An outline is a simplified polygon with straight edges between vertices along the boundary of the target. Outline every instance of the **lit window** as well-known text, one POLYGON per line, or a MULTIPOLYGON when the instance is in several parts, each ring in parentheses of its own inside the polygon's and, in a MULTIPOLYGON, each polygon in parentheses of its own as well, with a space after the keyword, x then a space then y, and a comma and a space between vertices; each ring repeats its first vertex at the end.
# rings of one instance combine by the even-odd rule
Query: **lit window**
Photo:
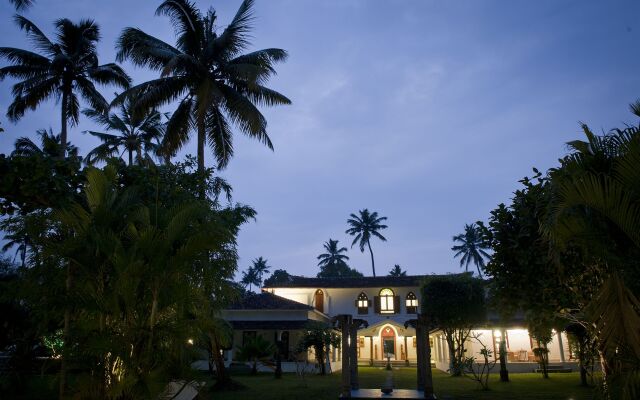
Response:
POLYGON ((391 314, 395 312, 394 303, 394 292, 390 289, 382 289, 379 296, 380 298, 380 312, 384 314, 391 314))
POLYGON ((368 303, 368 299, 367 295, 363 292, 361 292, 358 296, 357 300, 356 301, 356 305, 358 312, 358 314, 368 314, 368 308, 369 304, 368 303))
POLYGON ((416 296, 413 292, 409 292, 406 297, 406 309, 407 313, 417 313, 418 305, 418 301, 416 296))

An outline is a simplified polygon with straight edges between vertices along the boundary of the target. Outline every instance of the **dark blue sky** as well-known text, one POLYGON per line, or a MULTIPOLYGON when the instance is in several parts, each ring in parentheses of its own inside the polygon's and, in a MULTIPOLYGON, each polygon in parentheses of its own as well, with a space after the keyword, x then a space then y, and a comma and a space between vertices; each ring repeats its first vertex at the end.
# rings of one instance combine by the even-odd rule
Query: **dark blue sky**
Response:
MULTIPOLYGON (((347 246, 351 243, 345 232, 348 214, 366 207, 388 217, 387 243, 372 242, 378 273, 386 273, 396 262, 413 274, 454 272, 460 270, 451 250, 452 236, 461 232, 464 224, 488 217, 490 209, 508 200, 522 178, 535 166, 545 170, 566 152, 564 142, 580 137, 578 121, 584 121, 598 131, 633 121, 626 105, 640 96, 640 3, 636 1, 495 1, 257 0, 253 48, 280 47, 290 52, 290 60, 278 67, 279 75, 269 84, 292 99, 293 106, 265 110, 275 153, 238 135, 235 157, 223 174, 234 187, 234 200, 252 205, 258 212, 258 220, 245 227, 239 237, 241 270, 261 255, 274 267, 287 269, 290 273, 316 275, 316 257, 330 237, 347 246)), ((55 17, 92 17, 101 24, 103 39, 99 49, 102 63, 114 61, 114 41, 124 26, 136 26, 173 44, 173 32, 166 17, 153 16, 159 1, 40 0, 25 14, 49 34, 55 17)), ((0 137, 0 151, 8 152, 17 136, 32 136, 37 128, 59 127, 59 113, 54 102, 28 114, 18 125, 8 123, 4 114, 10 101, 10 81, 0 82, 0 120, 7 131, 0 137)), ((13 11, 6 0, 1 3, 0 46, 28 47, 22 33, 9 21, 13 11)), ((223 24, 231 20, 240 0, 198 1, 200 8, 215 7, 223 24)), ((80 132, 93 126, 84 120, 70 131, 70 138, 85 154, 96 142, 80 132)), ((350 250, 351 266, 370 275, 369 254, 350 250)), ((154 73, 124 65, 137 82, 156 77, 154 73)), ((194 153, 193 144, 184 151, 194 153)))

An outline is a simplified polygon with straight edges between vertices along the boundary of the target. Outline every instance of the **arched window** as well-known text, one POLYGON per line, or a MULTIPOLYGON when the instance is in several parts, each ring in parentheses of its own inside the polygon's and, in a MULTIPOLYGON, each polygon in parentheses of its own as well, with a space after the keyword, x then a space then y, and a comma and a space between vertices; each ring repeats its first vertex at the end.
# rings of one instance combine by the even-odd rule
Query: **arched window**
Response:
POLYGON ((358 314, 368 314, 368 311, 369 303, 367 295, 363 292, 361 292, 358 296, 356 301, 356 305, 358 312, 358 314))
POLYGON ((380 313, 387 314, 391 314, 395 313, 395 309, 394 292, 390 289, 386 288, 381 290, 379 294, 380 302, 380 313))
POLYGON ((406 297, 406 312, 409 313, 417 313, 418 307, 418 301, 416 296, 413 292, 409 292, 406 297))
POLYGON ((324 313, 324 294, 322 290, 318 289, 315 293, 315 300, 314 298, 315 309, 319 311, 324 313))

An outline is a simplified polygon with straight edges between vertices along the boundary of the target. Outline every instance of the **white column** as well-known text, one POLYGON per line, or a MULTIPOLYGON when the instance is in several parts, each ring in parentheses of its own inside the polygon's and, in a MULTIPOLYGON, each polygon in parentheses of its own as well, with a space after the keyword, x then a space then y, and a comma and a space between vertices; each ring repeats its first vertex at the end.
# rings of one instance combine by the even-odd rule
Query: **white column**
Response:
POLYGON ((561 362, 565 363, 564 347, 561 332, 559 331, 558 330, 557 335, 559 348, 560 352, 560 356, 561 362))

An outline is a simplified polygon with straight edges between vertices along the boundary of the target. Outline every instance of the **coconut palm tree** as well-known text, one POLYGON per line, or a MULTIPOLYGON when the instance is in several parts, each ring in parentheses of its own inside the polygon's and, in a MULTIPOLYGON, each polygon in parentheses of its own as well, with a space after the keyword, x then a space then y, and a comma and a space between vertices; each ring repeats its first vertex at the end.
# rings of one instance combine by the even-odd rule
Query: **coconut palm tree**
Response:
POLYGON ((454 258, 462 255, 460 262, 460 267, 464 266, 466 271, 468 271, 468 267, 471 262, 473 262, 477 269, 479 277, 482 277, 482 271, 485 266, 485 258, 489 258, 490 256, 485 250, 489 248, 488 245, 482 236, 481 231, 475 223, 470 224, 465 224, 465 233, 454 236, 453 239, 454 243, 460 243, 452 247, 452 250, 456 252, 454 258))
POLYGON ((388 276, 393 277, 401 277, 406 276, 406 271, 403 271, 400 265, 396 264, 394 266, 389 272, 388 276))
POLYGON ((271 267, 267 265, 267 260, 262 257, 260 257, 252 261, 252 267, 251 267, 255 272, 257 279, 257 286, 261 286, 262 282, 263 275, 269 273, 269 271, 271 267))
POLYGON ((383 241, 387 241, 385 237, 379 233, 379 231, 388 227, 380 223, 388 218, 386 217, 379 217, 377 212, 370 213, 368 209, 359 210, 359 215, 351 214, 347 222, 351 227, 345 232, 355 237, 351 246, 352 248, 358 241, 361 252, 365 251, 365 245, 368 246, 371 256, 372 268, 373 276, 376 277, 375 268, 374 257, 370 243, 370 240, 373 235, 383 241))
POLYGON ((0 69, 0 81, 7 76, 22 80, 13 86, 12 91, 14 98, 7 111, 7 117, 14 122, 22 118, 27 110, 34 110, 43 102, 52 98, 60 100, 61 122, 61 146, 59 156, 64 158, 67 142, 67 124, 76 125, 79 119, 79 96, 97 110, 107 110, 108 103, 95 87, 94 83, 105 85, 111 84, 124 88, 129 87, 130 79, 120 67, 113 63, 102 65, 98 64, 96 45, 100 37, 99 27, 93 20, 87 19, 75 23, 67 19, 60 19, 55 22, 56 38, 53 42, 32 22, 23 16, 16 15, 14 20, 32 42, 39 53, 16 48, 0 47, 0 57, 8 60, 11 64, 0 69))
POLYGON ((242 54, 249 44, 249 32, 251 28, 253 0, 244 0, 231 22, 221 33, 215 12, 212 8, 203 14, 189 0, 166 0, 156 9, 156 15, 167 15, 176 30, 177 38, 175 47, 136 28, 125 28, 117 42, 118 60, 130 60, 134 65, 148 67, 161 73, 160 77, 132 88, 131 92, 140 93, 135 106, 143 109, 159 106, 178 101, 178 105, 168 122, 167 131, 163 145, 167 151, 174 153, 185 145, 195 130, 197 146, 198 172, 205 173, 205 146, 209 145, 220 169, 226 166, 233 154, 232 135, 232 124, 248 136, 258 140, 273 150, 273 146, 266 130, 267 122, 257 107, 290 104, 290 100, 283 95, 264 86, 268 79, 275 74, 274 63, 286 60, 287 54, 284 50, 273 48, 242 54))
POLYGON ((322 267, 335 264, 342 264, 346 265, 346 260, 349 260, 349 257, 342 253, 347 252, 347 248, 345 247, 338 248, 338 240, 329 239, 329 241, 324 243, 324 248, 326 252, 319 255, 317 258, 319 260, 318 266, 322 267))
POLYGON ((158 154, 156 141, 160 140, 164 134, 165 124, 161 122, 162 116, 160 112, 154 109, 149 109, 139 113, 134 113, 132 99, 127 99, 119 105, 120 115, 113 112, 110 113, 95 109, 84 109, 83 113, 108 131, 114 131, 118 134, 110 134, 105 132, 87 131, 85 132, 99 138, 103 142, 88 153, 86 159, 89 164, 99 161, 104 161, 115 156, 121 156, 124 152, 128 152, 128 163, 132 166, 135 152, 139 164, 143 159, 149 159, 149 152, 158 154))
POLYGON ((254 285, 259 286, 261 282, 261 281, 258 276, 258 275, 253 267, 249 267, 247 270, 242 272, 242 278, 240 282, 245 288, 248 286, 250 291, 252 290, 252 286, 254 285))
MULTIPOLYGON (((40 145, 36 144, 34 141, 27 137, 22 137, 16 140, 15 145, 15 149, 10 155, 14 157, 28 157, 32 156, 53 157, 57 157, 60 153, 61 144, 60 135, 55 135, 51 129, 47 130, 43 128, 35 132, 40 138, 40 145)), ((78 149, 70 143, 68 142, 65 148, 66 153, 65 157, 77 157, 78 149)))

